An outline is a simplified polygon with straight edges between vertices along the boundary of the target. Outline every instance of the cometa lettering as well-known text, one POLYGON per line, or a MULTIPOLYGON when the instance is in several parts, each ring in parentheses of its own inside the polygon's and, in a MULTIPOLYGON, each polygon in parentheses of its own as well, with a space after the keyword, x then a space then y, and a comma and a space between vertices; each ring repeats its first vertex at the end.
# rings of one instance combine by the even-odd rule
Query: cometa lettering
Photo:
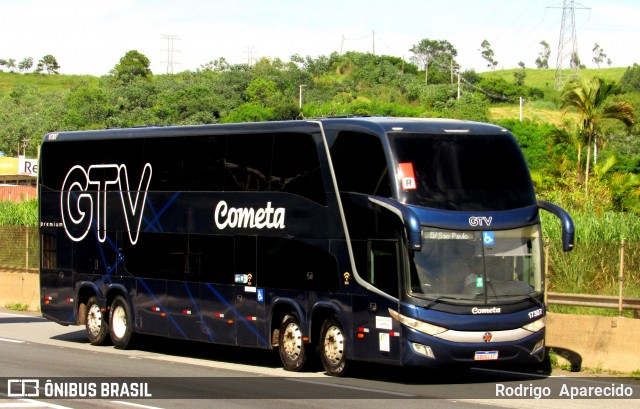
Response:
POLYGON ((501 313, 501 309, 500 307, 482 308, 475 307, 471 309, 472 314, 499 314, 501 313))
POLYGON ((278 229, 285 229, 285 208, 273 208, 271 202, 267 202, 266 208, 239 208, 229 207, 225 201, 219 201, 215 208, 214 217, 214 221, 217 227, 221 230, 227 228, 278 229))

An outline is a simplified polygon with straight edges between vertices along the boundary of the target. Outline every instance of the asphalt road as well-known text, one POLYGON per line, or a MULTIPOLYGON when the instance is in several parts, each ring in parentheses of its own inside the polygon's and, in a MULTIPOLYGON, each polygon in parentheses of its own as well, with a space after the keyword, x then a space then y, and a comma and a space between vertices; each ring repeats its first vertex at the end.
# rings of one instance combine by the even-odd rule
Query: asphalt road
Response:
POLYGON ((138 337, 133 349, 122 351, 109 346, 95 347, 87 342, 83 327, 65 327, 48 321, 33 313, 18 313, 0 310, 0 407, 103 408, 109 407, 168 408, 182 409, 207 407, 242 408, 324 408, 338 405, 344 409, 378 407, 407 409, 431 407, 456 408, 504 407, 511 408, 640 408, 640 382, 626 379, 548 377, 535 374, 501 370, 472 370, 461 373, 372 365, 356 365, 349 377, 339 378, 327 377, 320 369, 299 373, 286 372, 282 368, 276 352, 228 347, 151 337, 138 337), (598 387, 603 392, 630 394, 634 399, 570 399, 566 394, 594 393, 598 387), (506 399, 510 396, 525 395, 523 399, 506 399), (556 399, 535 399, 544 394, 556 399))

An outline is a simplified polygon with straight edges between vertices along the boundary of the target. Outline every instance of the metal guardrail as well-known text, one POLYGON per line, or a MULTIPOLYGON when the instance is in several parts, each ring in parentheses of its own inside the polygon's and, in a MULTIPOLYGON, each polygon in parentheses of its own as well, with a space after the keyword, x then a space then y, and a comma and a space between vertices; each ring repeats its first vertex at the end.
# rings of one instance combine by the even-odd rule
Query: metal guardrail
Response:
POLYGON ((627 310, 633 310, 640 311, 640 298, 621 298, 617 296, 592 295, 578 294, 566 294, 551 292, 547 294, 547 304, 578 306, 601 308, 609 308, 627 310))

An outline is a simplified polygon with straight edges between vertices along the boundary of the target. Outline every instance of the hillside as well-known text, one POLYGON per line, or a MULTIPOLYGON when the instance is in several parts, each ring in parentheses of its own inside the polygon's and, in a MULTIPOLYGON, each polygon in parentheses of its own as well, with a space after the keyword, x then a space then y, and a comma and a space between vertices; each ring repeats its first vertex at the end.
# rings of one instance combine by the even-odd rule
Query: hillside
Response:
POLYGON ((94 85, 98 83, 99 77, 87 75, 62 75, 40 74, 31 73, 29 74, 24 74, 5 72, 0 72, 0 91, 7 91, 20 86, 37 87, 43 93, 53 92, 70 89, 80 84, 84 83, 94 85))

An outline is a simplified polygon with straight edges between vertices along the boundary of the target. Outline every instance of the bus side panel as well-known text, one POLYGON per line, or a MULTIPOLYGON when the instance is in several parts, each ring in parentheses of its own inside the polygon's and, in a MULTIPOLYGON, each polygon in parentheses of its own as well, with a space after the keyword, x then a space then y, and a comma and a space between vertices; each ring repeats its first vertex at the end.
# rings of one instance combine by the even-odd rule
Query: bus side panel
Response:
POLYGON ((169 321, 178 328, 169 312, 166 300, 167 298, 167 281, 163 280, 136 278, 137 294, 132 298, 135 305, 135 321, 138 332, 154 335, 167 336, 169 321))
POLYGON ((168 281, 167 286, 168 296, 167 296, 170 319, 172 324, 168 328, 169 336, 176 338, 181 338, 193 340, 202 340, 204 335, 201 324, 203 320, 201 316, 201 309, 198 301, 200 298, 200 283, 184 281, 168 281))
POLYGON ((40 274, 41 300, 41 309, 43 316, 61 324, 76 324, 76 319, 75 301, 73 293, 73 274, 71 270, 65 269, 41 269, 40 274))
POLYGON ((40 212, 40 280, 41 311, 45 317, 62 324, 75 324, 76 320, 74 304, 73 249, 72 243, 59 222, 59 212, 60 194, 41 187, 39 200, 40 212))
POLYGON ((232 345, 236 345, 236 332, 235 327, 237 319, 233 304, 236 290, 232 285, 217 285, 209 283, 203 283, 202 288, 200 306, 204 321, 205 340, 219 344, 232 345))
POLYGON ((389 308, 396 309, 397 303, 370 291, 367 296, 353 295, 353 320, 358 334, 354 340, 354 353, 356 359, 373 362, 399 364, 401 356, 402 340, 400 323, 392 319, 388 312, 389 308))

